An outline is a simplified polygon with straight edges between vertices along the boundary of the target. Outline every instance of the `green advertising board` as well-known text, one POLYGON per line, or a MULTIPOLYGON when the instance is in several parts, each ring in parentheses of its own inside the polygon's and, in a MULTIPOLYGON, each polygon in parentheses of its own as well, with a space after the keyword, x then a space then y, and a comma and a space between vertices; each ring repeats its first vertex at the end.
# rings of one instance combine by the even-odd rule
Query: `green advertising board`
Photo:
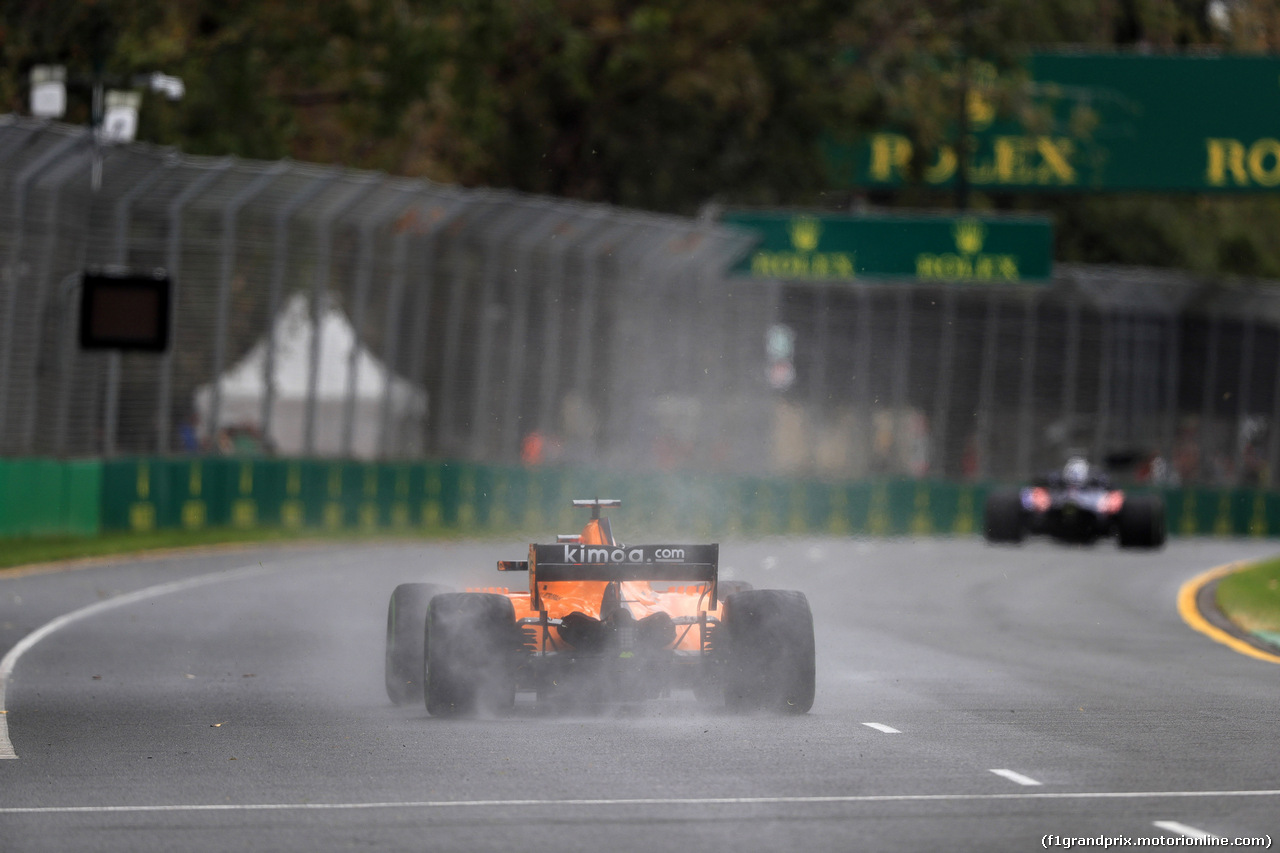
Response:
MULTIPOLYGON (((1034 117, 1025 125, 1000 114, 978 74, 967 102, 967 117, 973 145, 967 175, 970 186, 991 191, 1044 192, 1083 191, 1156 191, 1208 193, 1274 191, 1280 184, 1280 56, 1160 56, 1065 53, 1035 55, 1026 62, 1034 117)), ((824 139, 823 156, 835 186, 874 188, 896 187, 912 180, 911 165, 916 154, 907 136, 889 128, 854 139, 824 139)), ((959 166, 954 144, 923 155, 917 178, 922 184, 943 188, 955 184, 959 166)))
POLYGON ((841 280, 906 278, 925 281, 988 283, 1045 282, 1052 276, 1053 226, 1048 218, 932 215, 927 214, 862 216, 796 213, 781 211, 732 211, 725 214, 723 222, 757 232, 761 241, 731 272, 753 278, 777 280, 841 280))
MULTIPOLYGON (((752 535, 915 536, 980 534, 985 497, 993 484, 911 480, 828 481, 824 480, 673 474, 631 474, 584 469, 520 468, 434 460, 380 463, 333 460, 195 457, 141 457, 92 460, 0 459, 0 539, 212 528, 323 530, 407 534, 434 530, 509 536, 518 529, 540 537, 549 529, 573 530, 586 519, 570 498, 603 493, 622 500, 628 528, 646 535, 714 537, 752 535)), ((1187 487, 1163 490, 1170 533, 1184 536, 1280 537, 1280 492, 1249 489, 1187 487)))

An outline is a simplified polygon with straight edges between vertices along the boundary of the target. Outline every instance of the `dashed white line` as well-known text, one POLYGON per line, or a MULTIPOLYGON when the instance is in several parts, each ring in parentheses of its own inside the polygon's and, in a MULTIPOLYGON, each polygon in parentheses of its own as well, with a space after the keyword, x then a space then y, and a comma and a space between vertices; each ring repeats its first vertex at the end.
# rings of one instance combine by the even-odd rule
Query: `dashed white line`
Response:
POLYGON ((279 566, 260 563, 226 572, 219 572, 146 588, 95 603, 52 620, 21 639, 0 661, 0 760, 18 758, 10 739, 5 702, 8 682, 20 657, 38 643, 56 631, 78 621, 115 608, 171 593, 182 591, 217 582, 242 578, 275 570, 279 566))
POLYGON ((902 733, 897 729, 885 724, 874 722, 865 722, 863 725, 886 734, 891 734, 902 733))
POLYGON ((1040 786, 1042 783, 1030 777, 1009 769, 990 769, 992 773, 1024 786, 1040 786))
POLYGON ((1194 839, 1210 839, 1216 837, 1211 834, 1187 825, 1172 821, 1156 821, 1152 824, 1160 829, 1179 835, 1194 839))

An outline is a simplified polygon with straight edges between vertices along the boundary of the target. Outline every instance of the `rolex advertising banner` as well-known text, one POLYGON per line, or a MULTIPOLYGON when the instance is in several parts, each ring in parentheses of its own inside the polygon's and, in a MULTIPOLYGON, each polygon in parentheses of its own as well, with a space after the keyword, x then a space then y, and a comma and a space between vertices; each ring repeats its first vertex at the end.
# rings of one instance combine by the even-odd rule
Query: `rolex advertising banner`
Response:
POLYGON ((733 271, 737 274, 759 279, 798 281, 851 281, 863 279, 908 278, 923 281, 1015 284, 1022 282, 1045 282, 1051 277, 1053 241, 1052 223, 1048 218, 935 215, 930 214, 858 216, 775 211, 729 211, 723 222, 752 230, 760 235, 760 242, 733 271))
MULTIPOLYGON (((999 87, 1014 93, 1019 110, 997 107, 995 68, 976 64, 965 111, 972 151, 966 172, 971 187, 992 192, 1149 191, 1186 192, 1271 192, 1280 186, 1280 56, 1210 56, 1065 53, 1033 55, 1026 63, 1028 82, 999 87)), ((913 182, 942 189, 955 184, 960 166, 954 141, 933 151, 916 152, 907 136, 889 127, 855 138, 826 138, 822 154, 835 187, 889 188, 913 182)))

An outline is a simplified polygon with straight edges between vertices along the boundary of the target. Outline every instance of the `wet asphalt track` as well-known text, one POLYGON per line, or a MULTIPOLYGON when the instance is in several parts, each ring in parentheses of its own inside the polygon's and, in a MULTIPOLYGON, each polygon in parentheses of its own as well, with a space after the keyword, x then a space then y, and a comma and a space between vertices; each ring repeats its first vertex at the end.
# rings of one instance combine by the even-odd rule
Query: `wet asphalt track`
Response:
POLYGON ((381 683, 385 609, 392 586, 406 580, 500 583, 492 562, 523 554, 524 543, 277 549, 131 562, 32 576, 0 575, 0 654, 54 618, 100 602, 120 600, 48 634, 19 658, 4 701, 16 760, 0 760, 0 848, 5 851, 578 850, 1030 850, 1046 836, 1168 836, 1189 831, 1280 839, 1280 666, 1244 657, 1187 628, 1175 611, 1177 588, 1191 576, 1226 561, 1275 553, 1280 545, 1250 541, 1176 541, 1156 555, 1035 543, 1019 548, 990 548, 977 541, 874 542, 827 539, 722 544, 722 570, 759 586, 802 588, 814 606, 818 636, 818 695, 811 714, 794 718, 726 716, 680 696, 591 717, 551 717, 521 703, 513 719, 440 720, 388 703, 381 683), (133 591, 244 567, 251 570, 149 598, 119 598, 133 591))

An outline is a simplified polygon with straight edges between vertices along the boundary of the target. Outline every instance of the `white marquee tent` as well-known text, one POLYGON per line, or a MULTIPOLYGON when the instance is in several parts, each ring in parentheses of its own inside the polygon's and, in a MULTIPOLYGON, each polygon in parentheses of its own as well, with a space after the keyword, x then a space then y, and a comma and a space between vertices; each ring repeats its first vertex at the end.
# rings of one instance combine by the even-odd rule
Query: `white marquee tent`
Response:
MULTIPOLYGON (((353 349, 355 353, 355 388, 350 455, 361 458, 375 458, 381 449, 384 402, 389 389, 390 398, 387 410, 388 447, 400 456, 420 453, 427 408, 427 393, 392 372, 359 343, 355 330, 339 308, 326 302, 320 317, 320 369, 316 391, 314 455, 342 456, 353 349)), ((274 322, 273 400, 268 434, 263 435, 276 454, 299 455, 305 451, 305 430, 313 330, 310 301, 305 294, 294 294, 274 322)), ((221 395, 218 423, 212 424, 213 383, 199 387, 193 397, 202 439, 226 429, 247 428, 263 433, 262 405, 266 390, 265 369, 270 338, 258 341, 243 358, 216 381, 221 395)))

